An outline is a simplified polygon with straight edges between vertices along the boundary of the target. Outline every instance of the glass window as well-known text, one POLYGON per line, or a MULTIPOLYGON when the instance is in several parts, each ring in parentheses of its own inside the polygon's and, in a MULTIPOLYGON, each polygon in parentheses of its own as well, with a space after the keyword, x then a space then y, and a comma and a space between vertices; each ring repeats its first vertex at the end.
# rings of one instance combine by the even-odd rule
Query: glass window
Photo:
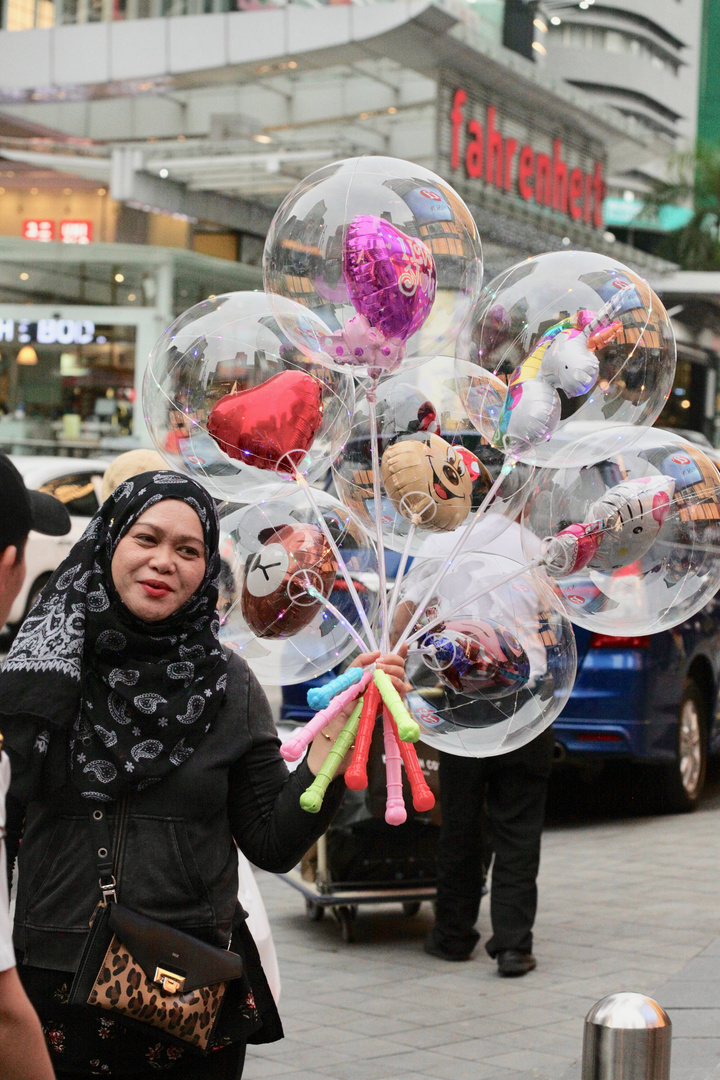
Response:
POLYGON ((76 472, 53 479, 37 489, 44 493, 52 495, 61 501, 66 507, 70 514, 91 517, 99 507, 94 478, 97 474, 89 472, 76 472))
POLYGON ((620 53, 625 51, 625 40, 621 34, 615 31, 608 31, 605 35, 604 47, 608 51, 616 53, 620 53))

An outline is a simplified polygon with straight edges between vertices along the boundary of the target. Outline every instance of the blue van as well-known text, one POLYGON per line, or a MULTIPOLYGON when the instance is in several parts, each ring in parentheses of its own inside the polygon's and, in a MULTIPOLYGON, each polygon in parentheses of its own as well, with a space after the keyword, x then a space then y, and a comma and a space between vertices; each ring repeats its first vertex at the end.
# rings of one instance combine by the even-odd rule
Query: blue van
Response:
POLYGON ((600 634, 575 626, 578 661, 577 678, 566 707, 555 722, 556 760, 572 763, 626 760, 654 767, 654 789, 658 809, 678 812, 692 809, 698 803, 704 787, 708 756, 720 753, 719 659, 720 655, 720 601, 716 596, 697 614, 671 630, 647 636, 619 637, 600 634))

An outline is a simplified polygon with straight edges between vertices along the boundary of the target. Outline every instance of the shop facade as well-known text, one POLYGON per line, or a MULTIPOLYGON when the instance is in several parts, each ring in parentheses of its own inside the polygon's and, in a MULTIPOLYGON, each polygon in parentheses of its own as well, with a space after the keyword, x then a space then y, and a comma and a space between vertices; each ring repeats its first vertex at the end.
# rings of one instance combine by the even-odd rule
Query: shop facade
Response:
POLYGON ((192 253, 124 245, 93 245, 68 251, 55 244, 0 244, 0 426, 0 448, 9 452, 93 455, 149 443, 141 408, 143 378, 148 357, 155 342, 177 314, 212 294, 261 287, 257 269, 192 253), (84 294, 87 299, 115 299, 115 303, 68 302, 84 294), (13 302, 16 285, 25 287, 27 299, 13 302), (54 299, 46 297, 55 281, 54 299))

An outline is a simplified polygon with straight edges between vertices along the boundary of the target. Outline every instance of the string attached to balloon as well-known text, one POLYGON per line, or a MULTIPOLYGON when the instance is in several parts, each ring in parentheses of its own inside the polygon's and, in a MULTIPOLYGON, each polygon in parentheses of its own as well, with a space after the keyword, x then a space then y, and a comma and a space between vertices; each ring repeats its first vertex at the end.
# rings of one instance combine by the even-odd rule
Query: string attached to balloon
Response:
MULTIPOLYGON (((373 651, 378 651, 378 644, 353 580, 317 502, 312 488, 307 482, 305 477, 298 473, 295 478, 316 515, 318 522, 329 545, 338 560, 338 567, 347 586, 350 595, 367 636, 367 642, 373 651)), ((378 553, 379 560, 378 565, 379 569, 382 564, 381 549, 378 553)))
POLYGON ((425 610, 427 605, 438 588, 446 574, 468 543, 473 530, 478 523, 489 510, 504 480, 512 471, 516 463, 514 459, 510 459, 502 466, 501 470, 449 555, 442 563, 438 571, 423 595, 412 616, 404 628, 395 644, 396 649, 400 648, 408 639, 412 628, 425 610))
MULTIPOLYGON (((463 599, 453 608, 435 617, 417 629, 418 611, 414 612, 403 634, 403 640, 409 645, 427 637, 430 631, 492 591, 537 567, 544 567, 555 579, 568 576, 585 567, 605 571, 620 569, 637 561, 655 542, 670 509, 675 483, 671 477, 657 476, 625 481, 610 489, 590 507, 591 521, 568 527, 553 537, 545 538, 540 554, 501 579, 490 583, 463 599)), ((424 611, 435 590, 433 588, 422 607, 424 611)))

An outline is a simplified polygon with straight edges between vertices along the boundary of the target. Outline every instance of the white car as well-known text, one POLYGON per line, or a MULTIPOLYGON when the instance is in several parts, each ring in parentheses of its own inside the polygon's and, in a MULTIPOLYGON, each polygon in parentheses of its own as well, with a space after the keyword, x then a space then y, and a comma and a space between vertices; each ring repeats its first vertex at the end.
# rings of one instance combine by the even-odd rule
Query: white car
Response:
POLYGON ((21 474, 27 488, 53 495, 65 505, 71 517, 71 531, 63 536, 53 537, 30 531, 26 549, 27 574, 23 586, 10 612, 8 624, 14 628, 22 621, 35 597, 76 541, 80 538, 90 519, 100 505, 102 476, 111 459, 101 459, 11 455, 11 460, 21 474))

